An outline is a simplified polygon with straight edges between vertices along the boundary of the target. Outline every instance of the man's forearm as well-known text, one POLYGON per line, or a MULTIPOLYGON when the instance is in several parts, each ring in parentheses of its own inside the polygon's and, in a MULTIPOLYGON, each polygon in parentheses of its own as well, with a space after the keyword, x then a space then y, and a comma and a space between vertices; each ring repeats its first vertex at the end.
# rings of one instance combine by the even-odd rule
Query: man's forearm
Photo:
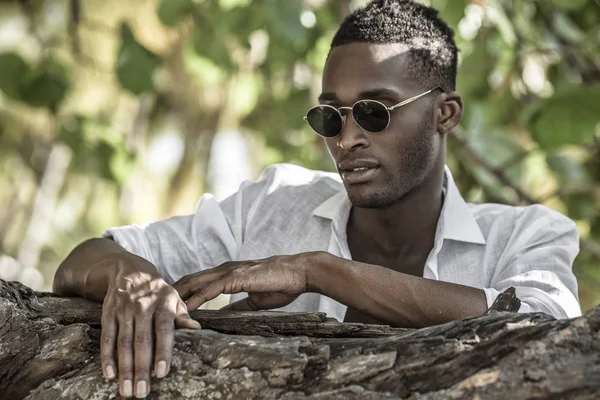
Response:
MULTIPOLYGON (((53 292, 64 295, 76 295, 99 301, 104 299, 110 280, 113 279, 118 269, 124 266, 123 259, 127 256, 136 257, 111 240, 107 239, 90 239, 78 245, 60 265, 55 275, 53 286, 53 292)), ((156 269, 148 262, 136 262, 135 267, 152 276, 160 276, 156 269)))
POLYGON ((420 327, 429 326, 467 317, 484 314, 487 309, 486 297, 483 290, 462 285, 428 279, 401 273, 379 266, 362 263, 326 254, 318 260, 322 260, 309 270, 310 280, 310 290, 330 297, 348 306, 394 326, 411 327, 420 327))

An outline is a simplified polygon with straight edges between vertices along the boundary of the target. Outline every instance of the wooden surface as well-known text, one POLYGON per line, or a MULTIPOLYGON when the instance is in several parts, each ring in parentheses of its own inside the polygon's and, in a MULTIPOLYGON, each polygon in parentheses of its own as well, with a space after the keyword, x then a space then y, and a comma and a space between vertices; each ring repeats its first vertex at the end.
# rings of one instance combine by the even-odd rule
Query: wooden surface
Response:
MULTIPOLYGON (((486 315, 418 330, 396 329, 386 326, 339 323, 317 313, 297 313, 196 311, 191 315, 203 325, 203 330, 177 330, 172 370, 168 377, 160 380, 153 378, 150 399, 197 398, 216 399, 504 399, 600 399, 600 307, 592 310, 582 317, 572 320, 556 320, 543 314, 518 314, 507 311, 519 306, 514 292, 507 291, 486 315)), ((108 383, 102 377, 99 360, 100 304, 77 298, 61 298, 33 291, 19 284, 0 281, 0 399, 119 399, 116 382, 108 383)))

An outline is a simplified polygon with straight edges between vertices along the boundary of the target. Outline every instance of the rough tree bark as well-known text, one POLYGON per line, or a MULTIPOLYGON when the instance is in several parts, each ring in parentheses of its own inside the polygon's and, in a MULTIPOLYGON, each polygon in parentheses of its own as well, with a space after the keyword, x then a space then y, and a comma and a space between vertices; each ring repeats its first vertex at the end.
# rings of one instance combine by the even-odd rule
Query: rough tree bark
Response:
MULTIPOLYGON (((244 313, 240 312, 196 311, 191 315, 203 325, 204 330, 177 330, 172 370, 168 377, 160 380, 153 378, 151 399, 191 398, 222 399, 475 399, 526 399, 541 398, 600 399, 600 306, 574 320, 556 320, 544 314, 518 314, 510 311, 519 305, 513 292, 505 293, 486 315, 418 330, 398 329, 383 326, 339 323, 317 313, 292 314, 267 312, 244 313)), ((76 298, 62 298, 46 293, 38 293, 20 284, 0 281, 0 399, 118 399, 117 385, 102 378, 99 360, 100 304, 76 298)))

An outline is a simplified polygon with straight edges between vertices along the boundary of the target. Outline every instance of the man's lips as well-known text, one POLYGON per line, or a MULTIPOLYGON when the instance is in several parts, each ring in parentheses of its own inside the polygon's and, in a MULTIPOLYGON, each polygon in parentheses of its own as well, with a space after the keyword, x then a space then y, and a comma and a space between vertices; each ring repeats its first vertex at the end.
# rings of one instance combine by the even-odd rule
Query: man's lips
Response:
POLYGON ((379 167, 379 163, 375 160, 369 159, 357 159, 353 160, 344 160, 338 164, 338 170, 341 172, 350 172, 358 170, 377 168, 379 167))
POLYGON ((346 184, 354 184, 365 183, 374 179, 378 172, 380 168, 360 168, 352 170, 344 171, 341 174, 342 178, 346 184))
POLYGON ((343 161, 338 164, 338 169, 345 183, 352 184, 364 183, 374 179, 379 169, 380 164, 376 161, 371 159, 356 159, 354 160, 347 160, 343 161))

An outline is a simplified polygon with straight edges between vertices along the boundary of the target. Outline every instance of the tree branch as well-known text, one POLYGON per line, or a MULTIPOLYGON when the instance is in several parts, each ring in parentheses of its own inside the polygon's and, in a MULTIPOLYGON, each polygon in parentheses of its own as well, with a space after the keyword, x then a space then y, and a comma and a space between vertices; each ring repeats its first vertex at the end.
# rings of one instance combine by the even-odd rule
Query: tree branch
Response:
MULTIPOLYGON (((503 167, 497 167, 492 164, 483 157, 478 154, 475 150, 468 142, 461 127, 458 127, 449 133, 449 137, 454 140, 471 161, 486 170, 505 186, 511 188, 519 197, 520 201, 527 203, 528 205, 539 204, 541 203, 526 193, 516 184, 510 180, 503 167)), ((580 238, 580 248, 589 253, 595 258, 600 260, 600 244, 585 238, 580 238)))
POLYGON ((60 190, 63 186, 67 172, 72 156, 71 150, 65 145, 61 143, 54 143, 49 154, 35 199, 25 236, 22 241, 18 257, 18 262, 26 268, 29 267, 37 268, 40 260, 40 256, 50 230, 53 213, 56 203, 58 199, 60 190))
MULTIPOLYGON (((592 399, 600 394, 600 343, 600 307, 596 307, 577 319, 556 319, 543 313, 529 314, 502 311, 516 307, 518 300, 510 290, 500 296, 505 304, 489 314, 420 329, 399 329, 386 326, 340 323, 320 313, 194 311, 191 316, 202 324, 203 330, 176 329, 171 372, 163 379, 151 378, 152 398, 204 398, 313 400, 322 399, 455 399, 470 398, 503 399, 547 398, 592 399)), ((102 304, 79 298, 71 298, 36 292, 16 282, 0 281, 0 392, 3 399, 79 399, 91 397, 113 399, 118 397, 118 383, 102 378, 99 352, 102 304)))
POLYGON ((565 185, 553 192, 540 198, 539 202, 543 203, 548 200, 556 197, 560 197, 576 195, 585 194, 591 194, 600 188, 600 187, 580 184, 578 185, 565 185))
POLYGON ((70 0, 70 11, 69 32, 72 39, 72 50, 75 57, 81 53, 81 47, 80 43, 79 30, 78 30, 81 18, 81 7, 80 0, 70 0))
POLYGON ((461 128, 456 128, 450 132, 449 137, 452 138, 472 161, 485 169, 497 178, 503 185, 512 189, 519 197, 520 201, 530 204, 535 204, 539 203, 510 180, 503 167, 496 167, 475 151, 468 142, 461 128))
POLYGON ((521 163, 530 153, 529 151, 522 151, 514 157, 503 164, 502 169, 506 170, 521 163))

